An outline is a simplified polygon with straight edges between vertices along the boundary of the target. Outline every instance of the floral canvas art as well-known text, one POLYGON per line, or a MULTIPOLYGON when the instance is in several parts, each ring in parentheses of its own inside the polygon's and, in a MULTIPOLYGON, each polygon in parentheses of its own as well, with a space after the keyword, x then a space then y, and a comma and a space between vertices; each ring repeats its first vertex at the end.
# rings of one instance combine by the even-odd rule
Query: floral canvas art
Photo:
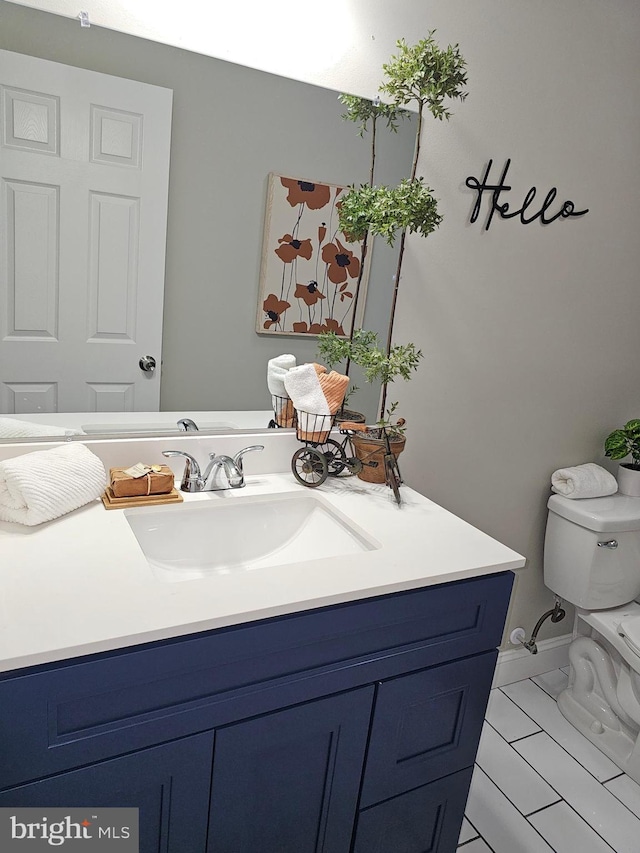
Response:
MULTIPOLYGON (((362 244, 340 231, 338 221, 340 197, 344 187, 270 174, 269 181, 258 304, 257 331, 261 333, 283 335, 316 335, 330 330, 341 336, 349 335, 352 323, 356 290, 362 259, 362 244)), ((360 321, 364 306, 366 276, 362 276, 358 301, 356 324, 360 321)))

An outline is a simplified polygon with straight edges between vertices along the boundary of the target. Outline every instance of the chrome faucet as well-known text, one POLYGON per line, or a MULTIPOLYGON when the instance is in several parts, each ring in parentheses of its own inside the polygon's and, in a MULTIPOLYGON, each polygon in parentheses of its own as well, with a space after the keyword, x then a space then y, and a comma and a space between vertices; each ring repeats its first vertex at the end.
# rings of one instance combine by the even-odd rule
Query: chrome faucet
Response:
POLYGON ((179 430, 185 432, 195 431, 199 431, 199 427, 197 425, 192 419, 188 418, 182 418, 177 421, 177 425, 179 430))
POLYGON ((162 451, 165 457, 184 457, 185 463, 180 490, 187 492, 198 492, 242 488, 245 484, 244 478, 243 459, 245 454, 252 451, 260 451, 264 450, 264 445, 252 445, 241 450, 232 457, 225 455, 218 456, 214 453, 209 453, 209 461, 203 474, 198 462, 192 455, 183 451, 175 450, 162 451), (220 470, 224 471, 224 479, 219 476, 220 470))

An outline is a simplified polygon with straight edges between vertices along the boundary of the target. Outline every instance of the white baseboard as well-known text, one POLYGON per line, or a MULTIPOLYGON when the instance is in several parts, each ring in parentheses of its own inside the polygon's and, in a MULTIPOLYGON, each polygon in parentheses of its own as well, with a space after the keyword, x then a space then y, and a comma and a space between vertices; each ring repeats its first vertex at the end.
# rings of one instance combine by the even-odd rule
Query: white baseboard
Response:
POLYGON ((511 649, 499 653, 492 687, 498 687, 568 665, 569 661, 568 654, 569 645, 572 639, 572 633, 537 642, 538 652, 534 655, 523 648, 511 649))

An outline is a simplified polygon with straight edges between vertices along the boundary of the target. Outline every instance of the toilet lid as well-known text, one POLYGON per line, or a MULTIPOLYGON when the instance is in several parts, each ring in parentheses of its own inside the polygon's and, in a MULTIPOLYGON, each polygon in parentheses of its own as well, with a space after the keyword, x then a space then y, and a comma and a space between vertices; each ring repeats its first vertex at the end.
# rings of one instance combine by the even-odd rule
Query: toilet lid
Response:
POLYGON ((635 615, 622 620, 618 627, 618 632, 623 638, 628 647, 636 654, 640 657, 640 615, 635 615))

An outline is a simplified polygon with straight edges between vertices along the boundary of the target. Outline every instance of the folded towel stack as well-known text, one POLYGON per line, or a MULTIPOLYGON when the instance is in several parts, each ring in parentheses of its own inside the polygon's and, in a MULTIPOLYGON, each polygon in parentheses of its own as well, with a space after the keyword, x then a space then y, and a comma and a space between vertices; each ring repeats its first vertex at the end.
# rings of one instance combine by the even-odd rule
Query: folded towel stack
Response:
POLYGON ((552 491, 570 499, 578 499, 599 497, 614 494, 618 489, 617 481, 608 471, 594 463, 587 463, 582 465, 560 469, 554 472, 551 477, 552 491))
POLYGON ((276 423, 281 427, 290 427, 294 425, 294 409, 284 384, 284 378, 289 370, 296 367, 296 357, 291 354, 284 354, 268 360, 267 369, 267 385, 271 394, 276 423))
POLYGON ((319 442, 325 441, 333 423, 333 417, 342 405, 349 381, 348 377, 333 371, 329 373, 319 364, 304 364, 289 371, 284 380, 286 389, 298 413, 298 439, 319 442))
POLYGON ((0 417, 0 439, 5 438, 22 438, 44 436, 57 436, 74 435, 83 434, 80 430, 28 422, 17 419, 0 417))
POLYGON ((102 461, 82 444, 74 442, 57 448, 25 454, 0 463, 0 520, 19 523, 31 526, 59 517, 100 497, 106 485, 106 474, 102 461))

